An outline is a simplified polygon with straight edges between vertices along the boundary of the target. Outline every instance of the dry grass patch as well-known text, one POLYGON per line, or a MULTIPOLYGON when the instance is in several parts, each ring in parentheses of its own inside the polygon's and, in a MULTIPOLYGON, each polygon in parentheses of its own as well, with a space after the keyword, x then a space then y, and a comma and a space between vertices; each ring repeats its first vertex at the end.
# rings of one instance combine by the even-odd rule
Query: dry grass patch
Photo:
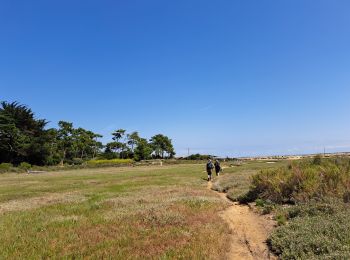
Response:
POLYGON ((26 199, 7 201, 9 202, 0 203, 0 213, 4 213, 10 211, 21 211, 34 209, 45 206, 50 205, 61 203, 80 202, 86 198, 80 194, 76 192, 70 192, 68 193, 49 193, 39 197, 34 197, 26 199))

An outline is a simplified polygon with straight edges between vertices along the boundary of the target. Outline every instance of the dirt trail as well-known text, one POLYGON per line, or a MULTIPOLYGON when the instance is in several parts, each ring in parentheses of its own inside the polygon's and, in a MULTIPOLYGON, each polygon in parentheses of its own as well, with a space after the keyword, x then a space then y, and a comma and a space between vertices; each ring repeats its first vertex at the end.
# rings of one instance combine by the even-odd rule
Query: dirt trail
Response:
MULTIPOLYGON (((274 255, 270 254, 266 241, 275 224, 271 217, 267 216, 262 216, 255 213, 246 205, 241 205, 237 203, 234 203, 227 198, 225 193, 216 192, 222 199, 227 201, 232 205, 219 214, 229 225, 231 230, 232 242, 230 250, 228 253, 228 259, 232 259, 236 260, 241 259, 247 260, 252 259, 278 259, 274 255)), ((208 181, 208 190, 209 188, 211 191, 212 183, 208 181)))

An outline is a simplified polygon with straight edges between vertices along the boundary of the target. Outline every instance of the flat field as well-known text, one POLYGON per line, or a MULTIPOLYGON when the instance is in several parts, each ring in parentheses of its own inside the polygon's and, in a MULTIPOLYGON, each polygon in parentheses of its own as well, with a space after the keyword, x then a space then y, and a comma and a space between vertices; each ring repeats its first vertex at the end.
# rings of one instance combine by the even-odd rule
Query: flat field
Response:
POLYGON ((0 174, 0 259, 45 258, 106 258, 123 259, 152 258, 165 259, 172 258, 213 259, 224 258, 229 248, 229 230, 226 223, 220 219, 219 212, 227 206, 227 202, 223 201, 212 191, 208 190, 202 165, 175 165, 171 166, 162 166, 89 169, 35 174, 0 174))
MULTIPOLYGON (((222 218, 222 212, 233 206, 215 192, 208 189, 204 164, 179 164, 173 165, 86 169, 35 174, 0 174, 0 259, 47 258, 93 258, 136 259, 221 259, 230 258, 233 236, 228 224, 222 218)), ((213 189, 222 192, 228 192, 228 197, 233 199, 249 190, 250 176, 261 169, 278 167, 288 162, 284 161, 275 163, 259 162, 247 162, 240 166, 226 164, 221 178, 214 178, 213 189)))

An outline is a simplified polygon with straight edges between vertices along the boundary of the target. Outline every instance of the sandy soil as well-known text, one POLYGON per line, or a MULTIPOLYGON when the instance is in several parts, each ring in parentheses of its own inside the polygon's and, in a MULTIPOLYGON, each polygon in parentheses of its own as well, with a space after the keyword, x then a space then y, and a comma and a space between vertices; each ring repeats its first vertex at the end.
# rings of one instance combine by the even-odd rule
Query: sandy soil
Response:
MULTIPOLYGON (((256 213, 247 205, 242 205, 232 202, 227 198, 225 193, 221 193, 215 192, 223 199, 230 203, 230 206, 219 215, 228 223, 231 230, 231 239, 232 243, 226 259, 236 259, 234 260, 242 259, 246 260, 253 259, 278 259, 270 253, 266 241, 269 235, 275 226, 275 221, 272 220, 271 216, 263 216, 256 213)), ((208 189, 211 189, 212 183, 208 181, 208 189)))

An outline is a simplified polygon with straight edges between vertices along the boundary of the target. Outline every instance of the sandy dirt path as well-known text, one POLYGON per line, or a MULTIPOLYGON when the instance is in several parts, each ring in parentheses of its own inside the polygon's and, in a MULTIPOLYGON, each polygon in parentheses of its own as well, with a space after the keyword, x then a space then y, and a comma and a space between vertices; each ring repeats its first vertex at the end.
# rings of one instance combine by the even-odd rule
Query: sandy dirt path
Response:
MULTIPOLYGON (((231 230, 231 239, 232 243, 226 259, 234 259, 236 260, 243 259, 247 260, 252 259, 254 260, 259 259, 276 259, 278 258, 271 254, 266 243, 268 237, 275 225, 275 223, 271 218, 271 216, 263 216, 256 213, 247 205, 242 205, 232 202, 227 198, 225 193, 221 193, 214 191, 224 200, 232 204, 227 209, 220 213, 220 217, 228 223, 231 230)), ((211 191, 212 183, 208 181, 208 190, 209 188, 211 191)))

